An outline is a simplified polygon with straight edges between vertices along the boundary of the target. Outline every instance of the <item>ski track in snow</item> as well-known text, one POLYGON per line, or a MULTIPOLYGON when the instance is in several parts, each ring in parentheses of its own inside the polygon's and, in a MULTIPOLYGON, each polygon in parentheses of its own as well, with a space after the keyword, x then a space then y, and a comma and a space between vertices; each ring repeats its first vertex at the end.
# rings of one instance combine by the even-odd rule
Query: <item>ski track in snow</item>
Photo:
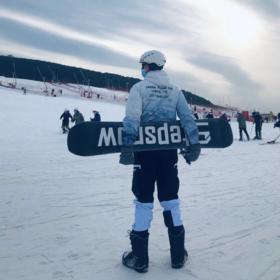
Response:
MULTIPOLYGON (((131 229, 134 216, 133 195, 131 191, 132 167, 119 165, 119 154, 91 157, 78 157, 68 152, 66 141, 67 135, 62 135, 60 116, 65 108, 70 109, 72 114, 74 107, 78 107, 87 121, 92 115, 92 110, 99 110, 103 121, 122 121, 125 110, 125 105, 65 97, 51 98, 28 93, 24 97, 20 91, 0 88, 1 108, 0 185, 1 189, 0 210, 0 278, 5 280, 24 279, 32 280, 67 279, 144 279, 260 280, 264 279, 275 280, 280 279, 280 218, 279 167, 280 149, 278 145, 259 146, 259 143, 273 140, 280 132, 273 128, 273 124, 263 124, 263 137, 267 140, 244 142, 234 141, 231 147, 217 150, 205 149, 198 161, 189 166, 179 157, 180 197, 182 201, 182 214, 186 231, 186 247, 189 253, 189 258, 184 268, 180 270, 171 269, 168 236, 163 220, 161 208, 156 198, 149 243, 150 268, 147 274, 141 275, 123 266, 120 260, 123 252, 130 249, 130 242, 126 231, 131 229)), ((233 121, 232 126, 235 138, 239 137, 237 123, 233 121)), ((252 124, 248 122, 247 129, 250 134, 252 124)))

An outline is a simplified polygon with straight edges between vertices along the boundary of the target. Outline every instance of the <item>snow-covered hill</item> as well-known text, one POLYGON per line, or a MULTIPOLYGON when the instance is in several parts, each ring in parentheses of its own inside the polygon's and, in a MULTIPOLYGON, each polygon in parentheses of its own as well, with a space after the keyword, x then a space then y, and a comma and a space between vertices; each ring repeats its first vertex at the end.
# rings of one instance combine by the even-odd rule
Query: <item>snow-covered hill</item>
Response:
MULTIPOLYGON (((60 117, 66 107, 73 113, 73 108, 78 107, 86 119, 93 117, 92 110, 99 110, 103 121, 121 121, 124 116, 125 108, 123 104, 63 96, 54 98, 33 94, 24 95, 19 91, 0 87, 1 113, 0 124, 1 128, 0 141, 1 169, 0 182, 0 279, 11 280, 19 279, 34 280, 43 280, 73 278, 78 279, 128 279, 158 279, 249 280, 264 279, 273 280, 280 279, 280 210, 279 169, 280 145, 260 146, 257 141, 243 142, 235 141, 231 147, 223 150, 203 150, 200 159, 189 167, 181 157, 179 158, 180 196, 182 203, 182 214, 186 231, 186 247, 189 253, 189 258, 184 268, 180 270, 171 269, 167 231, 164 225, 161 208, 156 199, 149 244, 150 268, 147 274, 141 275, 123 266, 121 262, 121 257, 124 251, 130 249, 130 243, 126 231, 130 229, 134 219, 133 195, 131 191, 132 167, 118 164, 120 156, 116 154, 86 158, 75 156, 68 152, 66 144, 67 135, 62 134, 60 117)), ((270 124, 263 125, 263 142, 274 139, 280 132, 270 124)), ((233 121, 232 126, 235 137, 239 137, 237 123, 233 121)), ((249 133, 253 124, 248 122, 247 126, 249 133)))
MULTIPOLYGON (((31 93, 36 93, 40 95, 51 95, 52 92, 57 96, 67 95, 73 97, 81 97, 93 99, 100 99, 110 101, 114 101, 124 103, 128 100, 129 92, 116 90, 112 88, 100 88, 91 86, 74 84, 57 83, 45 82, 47 83, 36 81, 31 80, 8 78, 0 75, 0 85, 7 87, 14 87, 15 90, 20 90, 24 88, 31 93)), ((231 118, 237 116, 237 112, 238 108, 222 107, 217 107, 215 104, 214 108, 201 105, 190 104, 193 111, 195 108, 200 118, 202 118, 204 113, 211 111, 215 117, 219 117, 223 111, 227 113, 227 116, 231 118)))

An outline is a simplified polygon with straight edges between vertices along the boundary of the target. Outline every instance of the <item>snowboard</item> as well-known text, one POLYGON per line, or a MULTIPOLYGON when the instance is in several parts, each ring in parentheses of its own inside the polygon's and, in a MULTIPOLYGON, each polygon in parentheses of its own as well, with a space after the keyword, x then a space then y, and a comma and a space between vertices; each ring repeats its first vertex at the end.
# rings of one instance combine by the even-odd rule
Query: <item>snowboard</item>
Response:
POLYGON ((276 142, 272 143, 261 143, 258 145, 269 145, 280 144, 280 142, 276 142))
MULTIPOLYGON (((123 144, 122 141, 122 132, 124 129, 122 122, 83 122, 71 128, 68 134, 67 141, 68 148, 71 153, 81 156, 91 156, 115 153, 119 153, 123 144)), ((189 144, 188 138, 186 137, 180 121, 173 121, 169 122, 144 122, 140 125, 137 139, 133 146, 133 151, 163 150, 168 149, 179 149, 186 148, 189 144)), ((202 148, 225 148, 230 146, 233 141, 233 134, 230 126, 226 121, 217 118, 217 119, 198 120, 194 121, 197 125, 199 132, 199 141, 202 148)))

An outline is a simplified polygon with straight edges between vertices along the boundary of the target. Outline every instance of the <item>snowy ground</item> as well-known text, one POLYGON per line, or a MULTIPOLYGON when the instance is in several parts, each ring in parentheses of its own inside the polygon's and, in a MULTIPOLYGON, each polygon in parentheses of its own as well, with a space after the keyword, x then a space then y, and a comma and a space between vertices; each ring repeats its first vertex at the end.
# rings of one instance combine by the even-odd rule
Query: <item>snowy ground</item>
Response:
MULTIPOLYGON (((255 280, 260 279, 273 280, 280 279, 280 212, 279 169, 280 145, 260 146, 257 141, 243 142, 235 141, 231 147, 223 150, 203 150, 200 159, 190 167, 180 158, 179 162, 180 194, 182 201, 182 213, 186 230, 186 247, 189 253, 189 258, 184 268, 180 270, 171 269, 167 231, 163 222, 162 209, 156 200, 149 244, 150 266, 148 274, 142 275, 121 265, 121 255, 131 247, 126 231, 130 229, 133 222, 133 196, 131 192, 132 167, 118 164, 119 155, 115 154, 103 156, 85 158, 75 156, 68 152, 66 144, 67 135, 62 134, 60 116, 67 107, 73 114, 73 108, 78 107, 87 121, 92 116, 92 110, 99 110, 103 121, 121 121, 124 117, 125 105, 104 102, 100 100, 87 100, 80 98, 59 97, 55 98, 29 94, 25 96, 19 91, 0 87, 1 112, 0 181, 0 279, 7 280, 23 279, 30 280, 42 280, 71 278, 78 279, 120 279, 124 280, 137 279, 152 279, 255 280)), ((280 132, 273 128, 273 124, 264 124, 263 131, 264 142, 274 139, 280 132)), ((233 121, 232 126, 235 137, 238 137, 237 123, 233 121)), ((252 125, 248 123, 247 128, 250 133, 252 125)))

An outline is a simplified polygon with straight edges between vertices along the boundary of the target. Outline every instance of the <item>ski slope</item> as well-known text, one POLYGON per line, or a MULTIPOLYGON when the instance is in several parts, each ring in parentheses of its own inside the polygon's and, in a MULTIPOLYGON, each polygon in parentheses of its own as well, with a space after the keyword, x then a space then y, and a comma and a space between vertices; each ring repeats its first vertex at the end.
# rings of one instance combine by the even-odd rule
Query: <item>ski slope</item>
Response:
POLYGON ((46 96, 46 94, 51 95, 52 90, 57 96, 65 95, 75 97, 84 97, 88 98, 89 96, 93 99, 98 99, 98 94, 100 99, 112 101, 114 100, 120 102, 125 102, 128 98, 128 92, 111 89, 103 88, 99 88, 91 86, 72 84, 58 83, 54 84, 50 82, 44 82, 22 79, 16 79, 16 84, 14 78, 10 78, 2 76, 0 76, 0 85, 3 85, 5 87, 10 87, 13 85, 15 88, 15 90, 20 90, 25 87, 29 93, 35 93, 46 96))
MULTIPOLYGON (((0 124, 1 128, 0 199, 0 279, 7 280, 23 279, 27 280, 74 279, 119 279, 124 280, 141 279, 236 280, 280 280, 280 210, 279 169, 280 145, 272 145, 260 146, 258 143, 273 140, 280 132, 268 123, 263 126, 263 141, 235 142, 229 148, 216 150, 204 149, 199 160, 189 167, 180 156, 178 167, 180 182, 180 197, 182 201, 182 215, 186 231, 186 247, 189 253, 189 258, 184 268, 178 271, 171 268, 167 230, 164 225, 161 207, 156 198, 149 244, 150 267, 148 274, 142 275, 123 266, 121 260, 123 252, 130 249, 130 242, 126 231, 131 229, 134 217, 133 196, 131 192, 132 167, 118 164, 119 154, 83 158, 76 156, 68 152, 66 144, 67 135, 62 134, 60 117, 66 107, 73 113, 73 108, 77 107, 87 120, 93 116, 92 110, 99 110, 103 121, 122 121, 125 111, 125 105, 118 103, 63 96, 55 98, 34 94, 23 95, 21 91, 0 87, 1 113, 0 124)), ((235 138, 238 138, 238 125, 234 120, 231 124, 235 138)), ((248 123, 247 127, 249 134, 253 124, 248 123)))

